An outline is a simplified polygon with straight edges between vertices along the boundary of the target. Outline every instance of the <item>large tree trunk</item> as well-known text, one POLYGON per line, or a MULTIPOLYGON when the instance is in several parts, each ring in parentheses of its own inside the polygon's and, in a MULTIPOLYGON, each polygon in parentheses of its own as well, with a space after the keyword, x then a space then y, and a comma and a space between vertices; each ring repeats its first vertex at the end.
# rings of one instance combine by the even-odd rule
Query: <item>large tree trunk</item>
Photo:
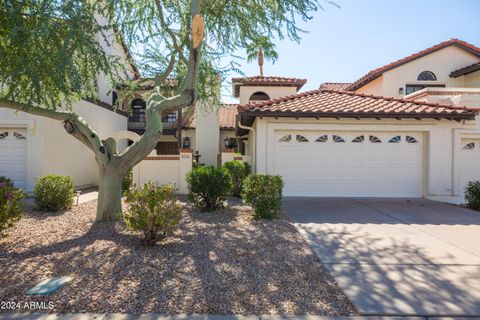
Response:
POLYGON ((121 216, 122 210, 121 202, 123 173, 119 172, 118 168, 108 168, 104 170, 100 169, 98 197, 97 208, 96 221, 112 221, 117 219, 121 216))

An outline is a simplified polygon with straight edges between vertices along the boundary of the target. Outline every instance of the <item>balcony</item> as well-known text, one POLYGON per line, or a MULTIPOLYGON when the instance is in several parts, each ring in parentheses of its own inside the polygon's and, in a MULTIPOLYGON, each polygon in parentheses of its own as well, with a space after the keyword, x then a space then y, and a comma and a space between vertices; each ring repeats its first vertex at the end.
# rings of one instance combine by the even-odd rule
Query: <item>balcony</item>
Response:
MULTIPOLYGON (((127 129, 138 133, 141 134, 144 132, 145 126, 145 121, 133 121, 129 119, 127 126, 127 129)), ((163 135, 175 135, 177 129, 175 125, 174 127, 175 122, 164 121, 162 122, 163 126, 163 135)))
POLYGON ((436 87, 434 88, 428 87, 405 96, 404 99, 408 100, 421 101, 429 103, 435 103, 451 105, 473 107, 480 107, 480 88, 468 88, 456 87, 440 88, 436 87))

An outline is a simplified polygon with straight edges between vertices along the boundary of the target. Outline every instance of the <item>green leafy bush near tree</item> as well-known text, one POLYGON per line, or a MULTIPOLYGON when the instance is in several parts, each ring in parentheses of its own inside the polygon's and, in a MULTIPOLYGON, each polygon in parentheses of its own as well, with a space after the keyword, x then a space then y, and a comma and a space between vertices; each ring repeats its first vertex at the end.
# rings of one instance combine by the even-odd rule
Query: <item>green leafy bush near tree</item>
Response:
POLYGON ((0 177, 0 237, 5 234, 6 230, 12 227, 19 221, 21 217, 23 204, 22 200, 25 196, 22 190, 20 190, 14 187, 12 180, 4 177, 0 177))
POLYGON ((203 211, 212 211, 223 207, 225 201, 231 190, 231 181, 229 173, 227 169, 223 167, 205 166, 195 168, 187 174, 187 181, 189 193, 189 197, 195 206, 203 211))
POLYGON ((0 176, 0 184, 4 184, 12 187, 14 186, 13 181, 9 178, 2 176, 0 176))
POLYGON ((465 199, 469 208, 476 210, 480 210, 480 181, 470 181, 465 188, 465 199))
POLYGON ((224 163, 224 167, 228 170, 231 180, 232 190, 232 195, 236 197, 240 197, 241 195, 243 183, 245 179, 251 172, 251 168, 249 164, 245 162, 237 161, 231 161, 224 163))
POLYGON ((282 196, 283 184, 282 178, 279 176, 256 174, 257 175, 252 175, 246 178, 243 185, 242 197, 246 203, 251 205, 254 210, 254 217, 257 219, 267 219, 275 217, 280 213, 282 196))
POLYGON ((36 179, 35 187, 34 190, 35 200, 38 210, 43 211, 53 211, 66 210, 72 207, 74 200, 75 193, 74 190, 72 177, 59 175, 45 175, 47 176, 42 176, 36 179))
POLYGON ((122 181, 122 194, 124 194, 131 189, 133 181, 133 171, 131 170, 129 170, 125 176, 122 181))
POLYGON ((181 218, 182 210, 181 206, 177 202, 174 186, 169 184, 158 186, 160 185, 149 182, 140 188, 134 188, 126 193, 126 202, 130 206, 128 211, 124 215, 124 221, 129 229, 143 233, 143 238, 142 242, 146 245, 154 245, 158 242, 173 234, 181 218))

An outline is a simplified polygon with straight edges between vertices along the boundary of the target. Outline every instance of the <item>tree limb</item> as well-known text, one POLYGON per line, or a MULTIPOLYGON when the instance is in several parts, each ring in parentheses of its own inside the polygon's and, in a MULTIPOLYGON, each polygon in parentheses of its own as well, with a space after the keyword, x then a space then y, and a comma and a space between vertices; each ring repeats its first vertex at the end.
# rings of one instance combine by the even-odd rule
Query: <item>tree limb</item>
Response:
POLYGON ((172 41, 172 44, 175 50, 179 55, 180 59, 186 63, 187 63, 187 60, 183 53, 183 48, 178 43, 177 37, 173 31, 168 25, 165 20, 165 19, 162 6, 159 0, 155 0, 155 5, 156 5, 159 18, 161 27, 165 30, 170 37, 172 41))
POLYGON ((105 161, 106 159, 100 150, 103 144, 95 131, 88 124, 84 119, 74 112, 58 111, 16 102, 8 99, 0 98, 0 106, 11 109, 28 113, 29 114, 36 115, 59 121, 68 121, 72 122, 76 130, 69 133, 76 138, 95 153, 96 156, 105 161))
POLYGON ((31 114, 49 118, 52 119, 62 121, 68 120, 72 120, 75 114, 72 112, 66 112, 58 111, 50 109, 43 108, 21 103, 16 102, 8 99, 0 98, 0 106, 3 107, 19 111, 22 111, 31 114))

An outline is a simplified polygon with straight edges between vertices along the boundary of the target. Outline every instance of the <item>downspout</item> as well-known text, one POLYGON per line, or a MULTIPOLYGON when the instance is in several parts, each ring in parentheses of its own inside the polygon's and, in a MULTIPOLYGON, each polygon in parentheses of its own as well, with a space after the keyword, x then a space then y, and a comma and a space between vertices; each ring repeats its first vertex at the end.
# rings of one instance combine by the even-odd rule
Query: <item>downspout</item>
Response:
POLYGON ((239 120, 238 122, 238 127, 252 132, 253 134, 253 142, 252 161, 252 165, 253 173, 256 173, 256 132, 254 128, 253 127, 243 126, 239 120))

